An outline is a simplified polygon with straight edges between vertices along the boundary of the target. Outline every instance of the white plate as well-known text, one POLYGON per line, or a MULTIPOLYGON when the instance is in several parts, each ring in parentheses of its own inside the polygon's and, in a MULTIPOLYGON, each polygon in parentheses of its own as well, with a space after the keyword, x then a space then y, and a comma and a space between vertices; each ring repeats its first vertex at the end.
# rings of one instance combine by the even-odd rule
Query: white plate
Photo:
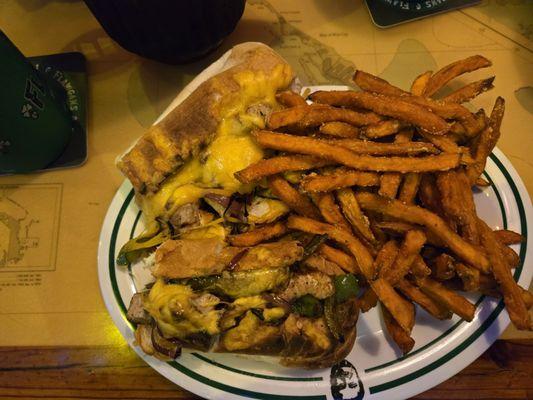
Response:
MULTIPOLYGON (((176 384, 198 395, 213 399, 229 399, 244 398, 282 400, 365 399, 403 399, 428 390, 454 375, 476 359, 494 342, 509 324, 509 318, 502 301, 478 296, 469 297, 477 303, 475 318, 470 324, 456 316, 446 321, 435 320, 418 307, 413 336, 417 345, 404 357, 383 333, 379 313, 374 309, 360 316, 356 344, 344 363, 340 368, 309 371, 285 368, 264 359, 258 360, 230 354, 208 354, 197 352, 186 352, 174 362, 164 362, 145 354, 135 345, 132 327, 124 315, 132 295, 146 283, 149 276, 140 265, 132 266, 136 269, 135 282, 131 270, 114 264, 122 244, 143 230, 142 214, 133 200, 133 188, 126 180, 117 192, 108 210, 101 232, 98 253, 98 269, 101 291, 108 310, 114 322, 128 343, 151 367, 176 384), (331 387, 349 385, 339 394, 331 387)), ((478 213, 492 228, 508 228, 528 238, 528 223, 533 220, 533 210, 529 196, 519 176, 502 152, 496 149, 489 159, 484 175, 492 185, 474 194, 478 213)), ((520 255, 521 263, 513 274, 523 288, 529 286, 533 273, 533 243, 529 238, 525 244, 513 246, 520 255)))

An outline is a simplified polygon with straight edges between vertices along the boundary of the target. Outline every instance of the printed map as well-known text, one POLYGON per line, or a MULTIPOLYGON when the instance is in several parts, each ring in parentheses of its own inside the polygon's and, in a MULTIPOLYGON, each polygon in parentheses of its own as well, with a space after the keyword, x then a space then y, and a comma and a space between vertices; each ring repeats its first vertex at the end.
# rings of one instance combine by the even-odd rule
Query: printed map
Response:
POLYGON ((62 187, 58 184, 48 184, 38 185, 26 184, 24 185, 0 185, 0 272, 13 272, 51 270, 55 268, 55 260, 57 239, 59 223, 59 212, 61 191, 62 187), (55 212, 50 212, 51 208, 55 212))

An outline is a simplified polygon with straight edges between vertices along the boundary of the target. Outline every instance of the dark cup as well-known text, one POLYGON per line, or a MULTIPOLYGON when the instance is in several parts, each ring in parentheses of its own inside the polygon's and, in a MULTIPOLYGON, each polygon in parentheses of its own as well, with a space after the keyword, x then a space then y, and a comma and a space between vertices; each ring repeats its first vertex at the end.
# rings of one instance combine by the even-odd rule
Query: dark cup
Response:
POLYGON ((85 0, 86 4, 105 30, 119 45, 132 52, 144 57, 167 63, 175 64, 188 62, 198 58, 217 48, 225 37, 233 31, 244 10, 245 0, 85 0))

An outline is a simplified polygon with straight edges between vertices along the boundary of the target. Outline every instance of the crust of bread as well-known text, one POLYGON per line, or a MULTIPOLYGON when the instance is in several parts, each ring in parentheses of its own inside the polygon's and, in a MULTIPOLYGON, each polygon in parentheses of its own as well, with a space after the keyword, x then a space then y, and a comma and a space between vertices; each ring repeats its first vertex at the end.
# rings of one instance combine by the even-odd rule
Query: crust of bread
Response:
POLYGON ((207 69, 180 94, 173 103, 177 103, 173 109, 167 113, 163 119, 151 127, 133 146, 129 151, 118 160, 117 166, 130 181, 138 193, 155 192, 163 180, 181 166, 189 157, 198 155, 201 150, 211 142, 222 119, 221 111, 226 103, 239 94, 240 86, 234 78, 235 74, 244 71, 262 71, 268 75, 280 64, 288 64, 268 46, 258 43, 244 43, 234 47, 217 62, 207 69))

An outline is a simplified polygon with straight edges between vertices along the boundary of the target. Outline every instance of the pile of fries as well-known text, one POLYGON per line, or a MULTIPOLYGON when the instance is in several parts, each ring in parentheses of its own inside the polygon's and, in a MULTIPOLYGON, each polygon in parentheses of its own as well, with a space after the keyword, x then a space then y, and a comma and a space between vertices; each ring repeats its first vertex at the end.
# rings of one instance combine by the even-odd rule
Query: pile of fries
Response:
POLYGON ((504 99, 499 96, 489 117, 482 108, 474 114, 462 105, 493 87, 494 77, 471 83, 443 97, 438 97, 440 90, 451 80, 465 73, 491 66, 491 61, 477 55, 453 63, 434 73, 429 71, 417 77, 408 92, 366 72, 356 71, 353 80, 362 91, 319 91, 309 95, 310 105, 303 97, 291 92, 279 93, 278 100, 285 108, 270 115, 266 130, 255 131, 253 135, 259 145, 270 150, 271 157, 260 161, 237 173, 236 177, 243 183, 263 183, 292 210, 287 219, 260 226, 232 238, 233 244, 250 246, 295 231, 328 237, 315 252, 339 270, 358 274, 366 290, 357 300, 363 313, 379 304, 387 332, 405 354, 415 346, 411 334, 415 321, 415 303, 437 319, 450 319, 453 313, 468 321, 474 318, 475 306, 458 291, 471 291, 503 298, 511 320, 518 329, 531 330, 533 326, 528 310, 533 305, 533 295, 516 284, 511 271, 520 264, 519 256, 508 246, 524 241, 520 234, 505 230, 494 231, 477 216, 471 187, 489 185, 481 176, 488 157, 498 141, 505 106, 504 99))

